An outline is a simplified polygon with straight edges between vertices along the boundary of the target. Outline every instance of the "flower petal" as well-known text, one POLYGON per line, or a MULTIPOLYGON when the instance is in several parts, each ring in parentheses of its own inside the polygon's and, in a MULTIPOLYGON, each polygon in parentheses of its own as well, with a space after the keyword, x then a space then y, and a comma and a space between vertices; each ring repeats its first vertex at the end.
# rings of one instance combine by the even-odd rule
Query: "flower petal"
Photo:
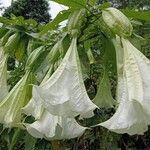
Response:
POLYGON ((51 114, 60 116, 72 117, 76 116, 80 114, 83 117, 89 117, 93 116, 93 110, 98 107, 94 104, 92 102, 89 98, 86 91, 82 77, 81 71, 77 49, 76 44, 76 40, 78 39, 74 38, 62 62, 58 68, 48 80, 43 85, 39 86, 34 86, 33 91, 33 98, 35 99, 39 99, 39 96, 42 101, 44 106, 51 114))
POLYGON ((149 80, 148 73, 149 75, 149 60, 141 53, 126 39, 122 38, 123 50, 123 66, 122 70, 122 74, 118 74, 118 79, 119 81, 117 89, 117 97, 119 104, 119 106, 115 114, 108 120, 104 122, 99 124, 107 128, 112 131, 116 132, 117 133, 127 133, 131 135, 138 134, 142 134, 146 131, 148 130, 149 120, 150 120, 147 112, 150 112, 147 110, 150 105, 149 104, 149 93, 148 93, 150 86, 149 87, 149 82, 147 83, 149 80), (147 109, 145 105, 145 103, 147 105, 147 109))
POLYGON ((25 124, 28 132, 33 136, 37 138, 44 138, 49 140, 56 139, 58 140, 63 139, 69 139, 77 137, 82 135, 84 132, 86 128, 81 126, 76 122, 74 118, 68 118, 51 115, 50 113, 45 110, 44 110, 39 120, 38 120, 31 124, 25 124))
MULTIPOLYGON (((150 115, 150 91, 149 93, 150 89, 150 62, 148 58, 147 58, 138 50, 127 40, 126 39, 122 39, 123 45, 125 49, 126 50, 130 50, 130 55, 133 55, 134 57, 134 59, 137 65, 138 71, 138 76, 137 75, 133 78, 137 80, 133 83, 134 85, 139 82, 141 82, 141 84, 139 86, 141 89, 137 90, 137 88, 136 88, 134 96, 135 95, 143 94, 142 95, 140 99, 138 99, 141 104, 143 105, 143 109, 144 108, 146 113, 150 115), (139 76, 141 77, 137 79, 135 78, 139 76)), ((135 85, 137 86, 139 85, 135 85)))
POLYGON ((55 132, 58 121, 58 117, 56 116, 54 116, 49 113, 45 110, 45 112, 44 110, 40 118, 40 119, 31 124, 25 124, 27 130, 33 137, 38 138, 45 138, 43 137, 49 138, 53 138, 55 136, 55 132))
POLYGON ((117 110, 115 114, 108 120, 102 123, 100 123, 100 125, 105 127, 114 132, 124 134, 122 133, 127 133, 131 135, 138 134, 142 134, 146 131, 148 130, 147 122, 147 118, 146 114, 145 114, 141 104, 137 101, 135 100, 131 100, 133 101, 121 101, 117 110))
POLYGON ((4 55, 3 51, 0 47, 0 100, 1 102, 8 93, 7 80, 7 55, 4 55))
POLYGON ((5 123, 3 124, 7 127, 18 126, 20 126, 21 120, 21 109, 26 103, 29 99, 30 98, 26 95, 30 94, 28 92, 29 87, 28 86, 31 73, 26 73, 23 77, 14 87, 8 94, 5 98, 0 104, 0 123, 5 123))

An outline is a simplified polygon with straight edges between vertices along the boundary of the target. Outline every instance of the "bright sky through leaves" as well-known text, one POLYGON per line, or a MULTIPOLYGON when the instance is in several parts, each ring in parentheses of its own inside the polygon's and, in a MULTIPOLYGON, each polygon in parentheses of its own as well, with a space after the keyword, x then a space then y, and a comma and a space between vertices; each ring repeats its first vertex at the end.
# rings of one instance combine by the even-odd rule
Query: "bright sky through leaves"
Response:
MULTIPOLYGON (((50 9, 51 7, 50 12, 50 13, 52 17, 52 19, 55 18, 56 15, 62 10, 66 9, 68 8, 64 6, 51 1, 49 2, 50 4, 50 9)), ((2 6, 7 7, 11 4, 11 0, 0 0, 0 3, 2 3, 2 6)), ((3 12, 0 12, 0 16, 1 14, 3 12)))

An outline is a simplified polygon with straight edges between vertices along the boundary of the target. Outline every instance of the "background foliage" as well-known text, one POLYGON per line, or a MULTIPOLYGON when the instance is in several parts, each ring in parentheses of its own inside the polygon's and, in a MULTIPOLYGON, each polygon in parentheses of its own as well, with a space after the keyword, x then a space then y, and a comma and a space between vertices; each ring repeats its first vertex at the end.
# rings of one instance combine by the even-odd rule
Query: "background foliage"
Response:
POLYGON ((45 0, 16 0, 18 1, 14 1, 11 6, 5 9, 3 16, 9 18, 10 18, 10 15, 13 14, 16 16, 22 16, 26 19, 33 19, 40 23, 48 23, 50 21, 51 17, 49 13, 49 9, 50 9, 48 2, 45 0))

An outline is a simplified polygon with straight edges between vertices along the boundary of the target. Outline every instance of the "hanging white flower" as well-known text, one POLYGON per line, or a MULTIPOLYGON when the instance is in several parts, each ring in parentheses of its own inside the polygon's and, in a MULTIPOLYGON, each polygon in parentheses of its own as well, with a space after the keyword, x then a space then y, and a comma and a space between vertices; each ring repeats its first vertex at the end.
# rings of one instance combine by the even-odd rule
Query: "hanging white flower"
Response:
POLYGON ((13 88, 7 95, 4 99, 0 104, 0 123, 1 123, 5 124, 3 125, 7 127, 21 126, 21 109, 28 101, 30 97, 30 90, 31 90, 28 84, 30 83, 30 81, 31 73, 27 72, 23 77, 13 88))
POLYGON ((146 131, 148 130, 147 119, 147 118, 146 114, 145 114, 141 104, 137 101, 135 100, 131 100, 133 101, 124 101, 120 102, 119 107, 117 109, 116 113, 108 120, 102 123, 100 123, 100 125, 105 127, 114 132, 122 134, 125 133, 127 133, 131 135, 138 134, 142 134, 146 131))
POLYGON ((8 93, 7 80, 7 55, 5 55, 2 48, 0 48, 0 100, 1 102, 8 93))
MULTIPOLYGON (((149 64, 150 66, 150 61, 139 51, 126 39, 122 38, 121 40, 123 45, 123 74, 119 77, 118 77, 120 81, 118 85, 117 95, 117 99, 119 103, 118 109, 117 110, 115 114, 108 120, 102 123, 100 123, 100 125, 105 127, 112 131, 116 132, 117 133, 127 133, 131 135, 136 134, 142 134, 146 131, 148 130, 149 120, 149 116, 150 112, 148 108, 150 107, 150 92, 149 94, 150 88, 150 76, 149 78, 150 71, 149 64)), ((118 51, 120 50, 119 48, 118 51)))
MULTIPOLYGON (((40 99, 34 99, 32 98, 26 106, 22 108, 23 112, 27 115, 32 115, 35 119, 36 121, 31 124, 29 124, 25 123, 26 128, 30 135, 31 134, 33 137, 38 138, 44 138, 49 140, 58 139, 68 139, 72 138, 77 137, 83 134, 86 128, 79 125, 74 118, 67 118, 59 116, 55 116, 51 114, 46 110, 42 104, 40 97, 38 98, 40 99)), ((50 68, 50 69, 45 77, 42 82, 41 85, 45 83, 45 82, 50 76, 52 72, 52 68, 50 68)))
POLYGON ((93 116, 93 110, 98 107, 89 99, 89 98, 86 91, 82 77, 82 76, 77 48, 77 39, 75 38, 74 37, 69 48, 65 56, 60 65, 57 69, 47 81, 43 84, 39 86, 34 86, 33 89, 33 99, 41 99, 44 106, 47 110, 49 112, 54 115, 70 117, 75 117, 73 116, 81 115, 81 117, 89 117, 93 116))
POLYGON ((57 116, 52 115, 48 112, 45 110, 44 110, 41 116, 38 120, 31 124, 25 124, 27 130, 33 137, 38 138, 44 138, 49 140, 58 139, 56 140, 65 139, 69 139, 77 137, 82 135, 86 129, 86 127, 83 127, 78 124, 74 118, 69 118, 57 116))
POLYGON ((122 43, 123 43, 124 50, 128 50, 129 51, 129 55, 132 55, 134 60, 134 62, 132 61, 130 66, 128 65, 126 69, 127 70, 131 69, 134 70, 135 74, 133 77, 132 75, 133 73, 133 72, 127 75, 132 76, 132 77, 133 78, 130 78, 132 82, 130 82, 130 86, 135 87, 136 88, 132 88, 134 91, 133 95, 131 95, 134 99, 138 100, 142 105, 145 111, 149 116, 150 114, 150 91, 150 60, 147 58, 137 49, 126 39, 122 39, 122 43), (131 67, 132 65, 132 69, 131 67))

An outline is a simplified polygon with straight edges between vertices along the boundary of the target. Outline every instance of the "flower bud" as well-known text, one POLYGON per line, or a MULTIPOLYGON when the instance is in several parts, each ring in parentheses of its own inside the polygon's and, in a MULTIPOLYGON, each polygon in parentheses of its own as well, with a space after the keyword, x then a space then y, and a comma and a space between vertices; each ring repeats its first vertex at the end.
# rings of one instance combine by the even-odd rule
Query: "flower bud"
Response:
POLYGON ((106 24, 112 31, 113 32, 118 35, 120 36, 127 37, 131 35, 132 34, 132 30, 133 30, 132 26, 128 18, 120 11, 115 8, 109 7, 111 8, 108 8, 102 11, 102 14, 103 20, 106 24))

